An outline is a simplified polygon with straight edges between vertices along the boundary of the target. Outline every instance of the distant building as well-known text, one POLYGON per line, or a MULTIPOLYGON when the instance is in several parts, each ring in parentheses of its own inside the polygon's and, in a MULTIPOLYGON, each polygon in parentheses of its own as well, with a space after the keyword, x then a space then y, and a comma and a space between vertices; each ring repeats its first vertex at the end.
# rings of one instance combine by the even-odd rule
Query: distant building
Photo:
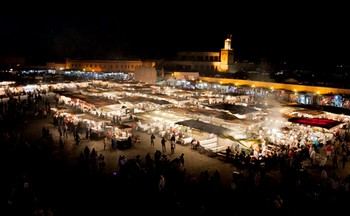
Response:
POLYGON ((158 63, 158 67, 163 67, 165 71, 192 72, 213 72, 234 73, 234 53, 231 47, 231 35, 225 40, 224 47, 220 52, 178 52, 176 58, 169 60, 164 60, 158 63))
POLYGON ((189 80, 193 81, 199 79, 200 77, 198 72, 174 72, 173 75, 174 78, 178 80, 189 80))
POLYGON ((156 71, 155 67, 143 66, 141 67, 137 67, 134 73, 134 75, 135 81, 148 83, 153 84, 157 82, 157 69, 156 71))
MULTIPOLYGON (((77 70, 91 72, 135 72, 136 68, 143 66, 143 62, 140 60, 80 60, 66 59, 65 69, 70 70, 77 70)), ((151 64, 150 62, 146 62, 147 65, 151 64)))

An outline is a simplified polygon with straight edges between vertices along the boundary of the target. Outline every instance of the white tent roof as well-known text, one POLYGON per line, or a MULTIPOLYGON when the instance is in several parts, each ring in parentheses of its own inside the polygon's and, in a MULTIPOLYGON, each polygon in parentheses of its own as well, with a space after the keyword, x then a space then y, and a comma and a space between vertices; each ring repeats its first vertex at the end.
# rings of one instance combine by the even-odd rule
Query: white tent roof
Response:
POLYGON ((117 110, 126 109, 124 108, 133 109, 134 107, 133 105, 129 103, 124 103, 126 104, 114 104, 101 107, 98 109, 105 111, 105 112, 109 112, 117 110))

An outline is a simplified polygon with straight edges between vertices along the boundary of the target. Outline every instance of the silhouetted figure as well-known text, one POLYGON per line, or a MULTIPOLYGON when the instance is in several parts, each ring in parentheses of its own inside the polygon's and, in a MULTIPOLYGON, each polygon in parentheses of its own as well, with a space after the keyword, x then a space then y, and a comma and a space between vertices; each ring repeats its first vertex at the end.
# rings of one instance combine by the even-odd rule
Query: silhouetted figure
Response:
POLYGON ((150 139, 151 139, 151 146, 154 147, 154 142, 155 136, 152 132, 150 139))
POLYGON ((181 163, 182 163, 183 167, 184 165, 184 154, 182 153, 179 158, 181 163))
POLYGON ((226 162, 229 162, 230 160, 231 154, 231 150, 230 146, 227 146, 226 153, 226 162))
POLYGON ((90 150, 88 146, 87 145, 84 149, 84 157, 85 159, 89 159, 90 154, 90 150))
POLYGON ((165 153, 166 151, 166 141, 164 137, 163 136, 161 140, 162 152, 165 153))

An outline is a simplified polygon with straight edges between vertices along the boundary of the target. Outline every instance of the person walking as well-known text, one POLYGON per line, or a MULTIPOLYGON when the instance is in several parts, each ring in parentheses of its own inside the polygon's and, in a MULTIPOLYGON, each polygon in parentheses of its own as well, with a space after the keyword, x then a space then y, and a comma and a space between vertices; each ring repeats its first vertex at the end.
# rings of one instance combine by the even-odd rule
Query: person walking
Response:
POLYGON ((166 141, 164 137, 163 136, 161 140, 162 152, 165 153, 166 151, 166 141))
POLYGON ((174 154, 175 148, 175 141, 176 143, 175 133, 173 133, 170 140, 170 144, 171 154, 174 154))
POLYGON ((171 154, 174 154, 175 148, 175 142, 173 141, 170 142, 171 154))
POLYGON ((175 133, 173 133, 170 140, 172 140, 170 141, 175 143, 176 141, 175 133))
POLYGON ((182 163, 183 167, 184 165, 184 161, 185 163, 184 158, 184 153, 182 153, 179 158, 181 163, 182 163))
POLYGON ((152 132, 150 139, 151 139, 151 146, 154 147, 154 142, 155 136, 152 132))
POLYGON ((106 150, 108 139, 106 135, 103 140, 104 148, 104 150, 106 150))
POLYGON ((79 144, 81 139, 80 138, 79 133, 76 133, 75 136, 75 140, 77 147, 79 144))
POLYGON ((226 151, 226 162, 230 162, 231 156, 232 151, 231 150, 230 146, 227 146, 226 151))
POLYGON ((163 192, 165 188, 165 179, 163 175, 161 174, 159 177, 158 188, 159 192, 163 192))

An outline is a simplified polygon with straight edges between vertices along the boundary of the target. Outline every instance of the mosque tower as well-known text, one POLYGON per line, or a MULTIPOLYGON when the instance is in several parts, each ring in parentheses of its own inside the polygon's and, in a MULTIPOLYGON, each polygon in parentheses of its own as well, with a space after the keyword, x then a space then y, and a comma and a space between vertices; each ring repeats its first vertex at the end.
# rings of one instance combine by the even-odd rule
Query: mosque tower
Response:
POLYGON ((226 72, 233 73, 234 57, 234 52, 231 46, 232 35, 230 35, 226 38, 228 39, 225 39, 224 48, 221 49, 220 56, 220 71, 222 72, 226 72))

